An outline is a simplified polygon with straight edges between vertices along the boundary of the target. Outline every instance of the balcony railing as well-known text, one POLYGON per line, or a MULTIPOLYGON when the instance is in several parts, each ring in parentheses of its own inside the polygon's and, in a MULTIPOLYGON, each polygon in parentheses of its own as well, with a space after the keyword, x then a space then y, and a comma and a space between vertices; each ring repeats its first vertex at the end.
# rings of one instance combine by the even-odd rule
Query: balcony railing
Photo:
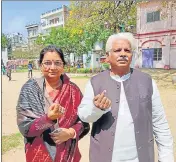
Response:
POLYGON ((63 25, 64 22, 62 21, 55 23, 44 24, 43 23, 42 28, 48 28, 57 26, 62 25, 63 25))

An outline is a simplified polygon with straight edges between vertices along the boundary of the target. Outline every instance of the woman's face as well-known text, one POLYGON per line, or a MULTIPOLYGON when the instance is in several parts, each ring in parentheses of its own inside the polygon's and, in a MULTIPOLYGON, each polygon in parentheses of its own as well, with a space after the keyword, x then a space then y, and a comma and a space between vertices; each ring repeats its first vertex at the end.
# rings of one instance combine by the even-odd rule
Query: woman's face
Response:
POLYGON ((43 60, 41 64, 41 70, 44 76, 45 77, 51 79, 58 79, 60 76, 64 71, 64 65, 62 60, 57 52, 53 51, 54 52, 48 52, 44 54, 43 60))

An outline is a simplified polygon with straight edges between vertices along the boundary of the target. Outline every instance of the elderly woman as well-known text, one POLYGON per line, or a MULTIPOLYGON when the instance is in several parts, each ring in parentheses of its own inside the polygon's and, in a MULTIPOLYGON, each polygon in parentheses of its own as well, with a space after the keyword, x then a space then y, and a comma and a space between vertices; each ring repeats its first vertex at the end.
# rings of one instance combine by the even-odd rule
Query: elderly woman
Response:
POLYGON ((41 51, 39 61, 43 77, 34 79, 29 79, 24 85, 21 90, 17 106, 17 121, 19 129, 25 140, 25 145, 26 161, 29 162, 35 161, 36 162, 79 162, 81 157, 78 147, 78 140, 87 134, 89 130, 89 124, 80 121, 77 115, 77 109, 82 99, 82 95, 80 89, 73 83, 69 79, 64 72, 64 67, 65 63, 64 56, 62 50, 57 48, 54 46, 48 46, 41 51))

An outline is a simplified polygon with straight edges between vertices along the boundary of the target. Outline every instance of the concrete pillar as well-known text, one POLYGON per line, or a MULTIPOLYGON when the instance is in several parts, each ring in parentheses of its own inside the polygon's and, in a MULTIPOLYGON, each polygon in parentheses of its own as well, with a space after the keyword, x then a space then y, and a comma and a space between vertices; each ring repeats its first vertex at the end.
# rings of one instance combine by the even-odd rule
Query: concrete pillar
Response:
POLYGON ((100 68, 100 54, 98 54, 94 52, 92 52, 91 59, 91 68, 100 68))

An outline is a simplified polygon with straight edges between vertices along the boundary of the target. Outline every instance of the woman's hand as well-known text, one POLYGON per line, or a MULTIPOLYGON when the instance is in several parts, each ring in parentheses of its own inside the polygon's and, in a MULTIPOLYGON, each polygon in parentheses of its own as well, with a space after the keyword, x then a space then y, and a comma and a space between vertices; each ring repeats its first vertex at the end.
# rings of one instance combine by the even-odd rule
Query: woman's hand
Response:
POLYGON ((63 117, 61 116, 65 113, 65 109, 60 105, 55 103, 53 104, 49 107, 47 115, 50 120, 55 120, 61 117, 63 117))
POLYGON ((54 132, 55 133, 50 133, 51 137, 56 144, 60 144, 74 137, 75 135, 75 130, 72 128, 67 129, 65 128, 61 128, 61 130, 56 133, 54 132))

